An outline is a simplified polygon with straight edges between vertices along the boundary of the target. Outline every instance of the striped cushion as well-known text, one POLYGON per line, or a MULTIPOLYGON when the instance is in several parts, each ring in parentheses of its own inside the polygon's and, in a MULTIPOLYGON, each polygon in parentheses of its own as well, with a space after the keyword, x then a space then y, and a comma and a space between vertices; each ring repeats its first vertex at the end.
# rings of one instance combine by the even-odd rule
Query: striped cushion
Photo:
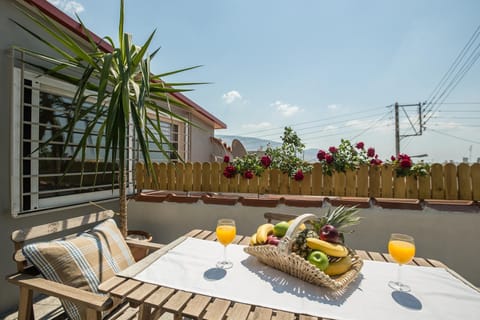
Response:
MULTIPOLYGON (((110 278, 118 272, 133 264, 134 260, 129 249, 113 219, 108 219, 89 231, 69 240, 60 240, 30 244, 23 247, 23 254, 39 270, 46 279, 66 284, 70 286, 97 293, 99 284, 110 278)), ((67 313, 71 319, 86 319, 85 309, 65 300, 62 303, 67 313)))

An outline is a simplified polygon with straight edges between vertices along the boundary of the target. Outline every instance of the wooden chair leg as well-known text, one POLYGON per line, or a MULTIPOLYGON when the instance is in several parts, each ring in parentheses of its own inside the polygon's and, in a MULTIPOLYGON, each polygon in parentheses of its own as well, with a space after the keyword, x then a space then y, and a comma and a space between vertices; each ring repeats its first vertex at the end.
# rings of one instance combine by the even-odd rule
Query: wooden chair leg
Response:
POLYGON ((101 320, 102 318, 102 312, 92 309, 87 308, 86 313, 86 318, 90 320, 90 319, 95 320, 101 320))
POLYGON ((138 319, 139 320, 143 320, 150 319, 151 313, 151 307, 144 305, 146 304, 142 304, 139 306, 138 319))
POLYGON ((18 315, 18 319, 21 320, 34 320, 33 303, 33 290, 31 290, 25 287, 21 286, 20 289, 19 306, 18 315))

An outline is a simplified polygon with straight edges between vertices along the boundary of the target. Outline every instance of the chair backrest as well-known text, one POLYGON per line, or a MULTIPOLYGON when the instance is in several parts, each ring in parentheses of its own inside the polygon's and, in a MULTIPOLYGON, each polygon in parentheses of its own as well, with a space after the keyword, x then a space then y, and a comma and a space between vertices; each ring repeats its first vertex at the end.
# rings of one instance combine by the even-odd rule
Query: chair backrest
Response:
MULTIPOLYGON (((16 230, 12 232, 11 239, 14 245, 14 252, 13 259, 16 263, 18 272, 24 271, 28 266, 27 261, 22 252, 22 249, 27 241, 36 240, 44 240, 70 232, 82 226, 84 232, 90 226, 111 218, 115 215, 111 209, 99 212, 93 213, 87 215, 61 220, 41 225, 16 230)), ((67 239, 69 235, 62 237, 67 239)))
POLYGON ((299 216, 294 214, 278 213, 270 212, 266 212, 264 215, 264 217, 267 221, 269 223, 273 223, 283 221, 288 221, 294 219, 298 217, 299 216))

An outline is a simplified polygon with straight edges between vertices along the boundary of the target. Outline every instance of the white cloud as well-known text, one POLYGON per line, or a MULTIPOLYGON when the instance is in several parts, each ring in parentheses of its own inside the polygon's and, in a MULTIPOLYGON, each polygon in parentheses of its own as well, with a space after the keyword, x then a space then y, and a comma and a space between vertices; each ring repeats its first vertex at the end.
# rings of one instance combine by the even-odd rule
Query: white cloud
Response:
POLYGON ((70 0, 47 0, 55 6, 69 15, 73 16, 84 11, 84 6, 80 3, 76 1, 70 0))
POLYGON ((301 110, 298 106, 287 104, 289 103, 284 103, 280 101, 276 101, 276 102, 272 104, 283 116, 288 117, 289 117, 295 114, 301 110))
POLYGON ((328 105, 327 108, 331 110, 334 110, 339 108, 339 106, 335 104, 330 104, 332 105, 328 105))
POLYGON ((225 103, 230 104, 237 100, 241 100, 242 98, 242 97, 238 91, 234 90, 233 90, 223 94, 222 99, 223 99, 225 103))
POLYGON ((259 122, 261 123, 253 124, 246 124, 242 125, 242 128, 245 129, 263 129, 268 128, 272 126, 272 124, 268 122, 259 122))

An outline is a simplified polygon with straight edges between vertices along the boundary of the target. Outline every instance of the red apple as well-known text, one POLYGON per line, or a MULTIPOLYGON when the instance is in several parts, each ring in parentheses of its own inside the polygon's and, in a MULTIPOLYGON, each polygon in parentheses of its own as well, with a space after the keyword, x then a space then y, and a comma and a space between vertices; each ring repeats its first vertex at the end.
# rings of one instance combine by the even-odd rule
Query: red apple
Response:
POLYGON ((267 242, 265 243, 277 246, 280 241, 280 239, 274 235, 268 235, 267 240, 267 242))
POLYGON ((334 226, 328 224, 321 227, 320 232, 320 239, 329 242, 337 243, 340 242, 339 232, 338 231, 334 226))

